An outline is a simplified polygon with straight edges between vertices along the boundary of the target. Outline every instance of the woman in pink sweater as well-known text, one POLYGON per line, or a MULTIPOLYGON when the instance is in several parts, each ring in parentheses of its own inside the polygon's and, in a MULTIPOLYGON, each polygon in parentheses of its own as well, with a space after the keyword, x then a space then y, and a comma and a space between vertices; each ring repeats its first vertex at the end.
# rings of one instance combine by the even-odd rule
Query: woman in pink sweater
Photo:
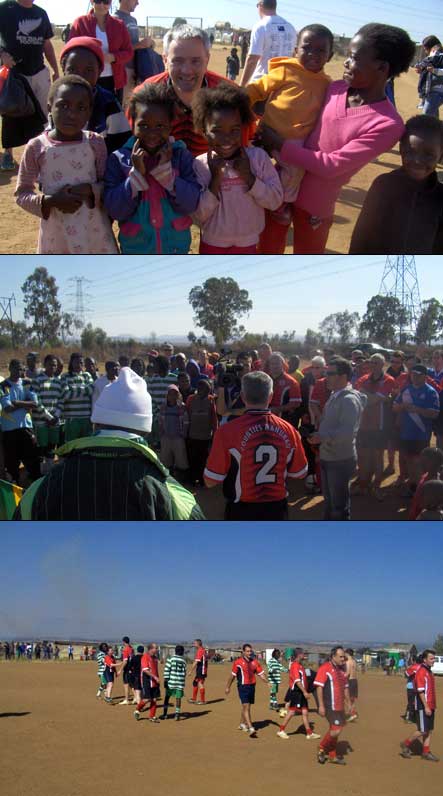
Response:
MULTIPOLYGON (((356 173, 368 163, 391 148, 401 137, 404 127, 401 117, 385 95, 386 81, 407 71, 415 52, 415 44, 404 30, 388 25, 372 23, 361 28, 351 41, 348 56, 344 63, 343 80, 332 82, 327 92, 322 112, 314 129, 302 147, 296 146, 293 141, 286 141, 271 128, 261 125, 258 134, 260 142, 268 152, 278 151, 283 162, 304 168, 306 172, 296 201, 293 206, 294 254, 318 254, 324 252, 333 218, 334 208, 340 189, 356 173)), ((268 212, 265 229, 260 238, 260 253, 284 253, 288 227, 279 224, 268 212)))

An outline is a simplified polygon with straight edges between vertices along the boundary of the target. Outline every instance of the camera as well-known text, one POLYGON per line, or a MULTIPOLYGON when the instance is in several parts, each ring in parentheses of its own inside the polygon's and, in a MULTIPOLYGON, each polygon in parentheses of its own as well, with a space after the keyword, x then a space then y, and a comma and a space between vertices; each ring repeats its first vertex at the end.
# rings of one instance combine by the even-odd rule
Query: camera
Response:
POLYGON ((231 387, 236 385, 240 386, 241 379, 240 378, 240 374, 244 367, 231 361, 226 362, 218 362, 214 367, 214 372, 216 376, 216 386, 221 387, 231 387))

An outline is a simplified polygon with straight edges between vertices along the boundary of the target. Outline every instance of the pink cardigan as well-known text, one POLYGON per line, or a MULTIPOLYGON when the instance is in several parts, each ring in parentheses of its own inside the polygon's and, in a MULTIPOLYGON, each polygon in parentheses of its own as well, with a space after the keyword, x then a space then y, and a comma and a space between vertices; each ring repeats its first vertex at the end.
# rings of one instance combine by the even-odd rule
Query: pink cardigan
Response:
POLYGON ((389 150, 400 138, 404 130, 404 124, 399 114, 389 100, 356 107, 346 107, 347 92, 349 87, 345 81, 333 81, 328 89, 323 109, 315 127, 302 148, 292 141, 287 140, 282 147, 281 156, 284 162, 303 167, 307 172, 302 181, 296 205, 314 216, 324 219, 332 217, 336 201, 341 187, 349 181, 354 174, 379 155, 389 150))

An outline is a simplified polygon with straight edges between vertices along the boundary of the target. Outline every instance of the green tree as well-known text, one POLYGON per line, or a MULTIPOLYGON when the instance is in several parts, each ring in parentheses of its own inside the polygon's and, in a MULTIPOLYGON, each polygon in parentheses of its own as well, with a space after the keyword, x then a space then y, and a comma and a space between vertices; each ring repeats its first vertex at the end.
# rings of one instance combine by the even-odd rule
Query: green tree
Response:
POLYGON ((337 321, 336 314, 331 314, 327 316, 320 322, 319 327, 321 334, 324 336, 326 343, 331 344, 337 332, 337 321))
POLYGON ((304 341, 304 346, 308 349, 316 349, 320 347, 323 343, 323 339, 319 332, 316 332, 309 328, 306 331, 304 341))
POLYGON ((57 344, 61 320, 61 306, 57 298, 58 290, 55 278, 50 275, 45 267, 38 267, 26 280, 21 288, 24 296, 25 313, 25 320, 32 321, 28 331, 34 336, 41 347, 47 344, 53 345, 57 344))
POLYGON ((75 316, 69 313, 62 313, 61 318, 59 332, 63 343, 66 344, 73 335, 74 331, 78 327, 75 316))
POLYGON ((365 314, 360 325, 360 332, 365 336, 370 337, 373 341, 383 345, 395 344, 397 329, 405 325, 408 320, 407 314, 397 297, 376 295, 369 300, 365 314))
POLYGON ((437 655, 443 655, 443 634, 438 634, 435 640, 433 647, 437 655))
POLYGON ((241 315, 249 312, 253 306, 246 290, 241 289, 235 280, 230 277, 224 277, 220 278, 212 277, 201 286, 196 286, 189 292, 189 301, 195 313, 194 321, 199 327, 212 334, 217 346, 237 335, 239 331, 238 321, 241 315))
POLYGON ((443 329, 443 306, 435 297, 422 302, 421 309, 421 314, 417 323, 416 334, 415 338, 417 342, 424 342, 428 345, 430 345, 441 336, 443 329))
POLYGON ((3 320, 0 323, 0 349, 8 349, 12 348, 16 349, 24 347, 27 345, 29 338, 29 331, 23 321, 12 322, 12 326, 9 321, 3 320))
POLYGON ((99 327, 94 328, 90 322, 83 329, 81 335, 81 345, 83 350, 90 352, 97 349, 101 351, 105 349, 108 342, 108 338, 106 332, 99 327))

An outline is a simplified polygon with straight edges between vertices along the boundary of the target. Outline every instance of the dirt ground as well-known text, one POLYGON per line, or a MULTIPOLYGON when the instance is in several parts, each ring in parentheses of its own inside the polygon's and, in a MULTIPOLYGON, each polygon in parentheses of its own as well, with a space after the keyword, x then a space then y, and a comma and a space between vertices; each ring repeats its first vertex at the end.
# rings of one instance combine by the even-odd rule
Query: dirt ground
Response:
MULTIPOLYGON (((375 177, 387 170, 398 167, 399 163, 398 147, 361 170, 341 192, 336 208, 334 223, 329 238, 327 251, 335 253, 347 253, 353 228, 367 191, 375 177)), ((0 254, 13 254, 36 253, 39 218, 26 213, 15 204, 13 196, 16 182, 16 174, 12 172, 0 173, 0 254)), ((395 88, 398 109, 405 120, 416 113, 417 97, 417 74, 411 70, 396 81, 395 88)), ((226 58, 230 49, 216 44, 212 50, 209 68, 221 74, 225 74, 226 58)), ((328 74, 336 80, 342 77, 342 57, 333 60, 327 67, 328 74)), ((197 253, 199 236, 197 230, 193 227, 193 235, 191 253, 197 253)), ((54 43, 57 54, 61 51, 62 41, 57 38, 54 43)), ((23 149, 17 149, 14 158, 19 161, 23 149)), ((290 253, 291 235, 288 239, 287 253, 290 253)), ((158 42, 157 51, 162 46, 158 42)))
MULTIPOLYGON (((210 667, 207 685, 208 706, 183 705, 189 718, 180 722, 170 720, 154 725, 146 720, 134 721, 132 706, 108 705, 95 697, 97 682, 96 663, 3 662, 0 669, 2 681, 2 704, 0 710, 0 741, 3 760, 1 782, 4 796, 83 796, 87 794, 117 792, 145 794, 152 793, 187 796, 196 792, 213 796, 238 796, 240 792, 262 796, 277 792, 283 796, 305 792, 312 796, 324 796, 325 792, 347 796, 387 796, 391 794, 436 796, 441 793, 441 769, 443 764, 428 763, 417 757, 406 761, 399 756, 399 742, 414 729, 399 719, 405 704, 405 680, 398 676, 389 677, 370 673, 360 678, 360 719, 344 729, 338 750, 346 758, 346 767, 319 766, 316 761, 317 741, 307 742, 304 735, 298 732, 299 720, 294 718, 289 726, 290 740, 284 741, 276 737, 278 715, 268 709, 268 687, 259 681, 253 713, 259 737, 252 739, 238 731, 239 703, 234 682, 229 697, 224 698, 224 687, 230 671, 228 663, 210 667)), ((438 721, 432 747, 436 755, 443 756, 443 726, 438 721)), ((325 720, 312 711, 309 717, 322 736, 328 727, 325 720)), ((443 699, 443 681, 437 681, 438 699, 443 699)), ((123 689, 118 679, 114 694, 121 697, 123 689)), ((285 680, 280 690, 280 698, 286 685, 285 680)))

